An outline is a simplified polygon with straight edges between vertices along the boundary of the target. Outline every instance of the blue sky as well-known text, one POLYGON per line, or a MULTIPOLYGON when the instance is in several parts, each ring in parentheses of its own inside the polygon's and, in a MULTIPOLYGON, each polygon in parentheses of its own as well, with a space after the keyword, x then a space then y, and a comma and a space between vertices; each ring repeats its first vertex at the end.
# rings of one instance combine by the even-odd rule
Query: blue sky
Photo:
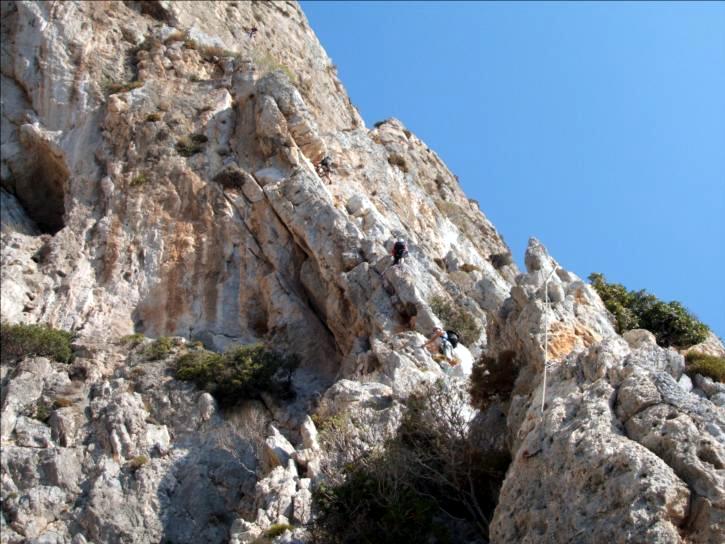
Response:
POLYGON ((692 3, 324 2, 302 1, 302 7, 368 126, 381 119, 397 117, 438 153, 505 238, 520 265, 529 235, 539 238, 563 266, 583 277, 596 270, 634 290, 644 288, 665 300, 679 300, 723 338, 725 330, 725 3, 692 3))

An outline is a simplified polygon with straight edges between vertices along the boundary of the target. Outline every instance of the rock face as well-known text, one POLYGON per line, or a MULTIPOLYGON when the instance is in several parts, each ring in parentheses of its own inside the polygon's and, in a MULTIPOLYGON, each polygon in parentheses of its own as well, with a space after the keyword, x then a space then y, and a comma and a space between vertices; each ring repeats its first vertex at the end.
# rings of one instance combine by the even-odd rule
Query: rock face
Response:
POLYGON ((719 407, 688 392, 678 384, 684 368, 684 358, 674 350, 659 348, 645 331, 632 331, 621 338, 612 331, 596 295, 573 274, 562 272, 540 245, 533 241, 526 252, 527 274, 519 276, 497 324, 497 347, 518 350, 529 364, 522 369, 514 390, 507 419, 509 441, 513 457, 490 530, 493 542, 545 541, 558 542, 716 542, 725 538, 723 511, 725 487, 722 471, 725 454, 725 414, 719 407), (540 330, 546 312, 553 342, 549 342, 547 388, 543 392, 544 343, 525 335, 526 330, 540 330), (552 281, 566 295, 547 307, 535 286, 553 269, 552 281), (562 331, 562 342, 557 342, 558 331, 562 331))
POLYGON ((462 387, 478 354, 514 350, 524 364, 511 399, 496 408, 507 422, 491 426, 490 442, 509 449, 513 458, 491 528, 491 542, 713 542, 723 538, 723 391, 699 378, 686 390, 681 355, 658 347, 643 333, 619 338, 598 296, 580 279, 560 267, 535 240, 526 254, 527 273, 520 275, 503 240, 434 152, 394 118, 366 129, 298 5, 291 2, 26 2, 2 2, 1 315, 7 322, 48 323, 77 333, 74 363, 65 365, 37 357, 2 367, 2 542, 252 542, 273 524, 294 523, 293 539, 307 539, 301 527, 312 518, 311 493, 329 465, 310 414, 323 418, 355 415, 354 451, 377 446, 396 429, 406 397, 421 384, 446 379, 462 387), (267 396, 222 413, 211 395, 172 378, 174 358, 196 340, 214 350, 262 340, 302 357, 293 379, 295 400, 283 402, 267 396), (439 302, 466 309, 472 337, 455 351, 461 363, 454 370, 438 364, 422 346, 435 326, 445 325, 439 302), (133 348, 119 338, 132 332, 176 337, 171 353, 157 361, 147 361, 148 339, 133 348), (396 237, 407 239, 411 255, 394 268, 389 253, 396 237), (542 417, 543 369, 550 365, 542 417), (329 175, 318 166, 324 156, 332 160, 329 175))

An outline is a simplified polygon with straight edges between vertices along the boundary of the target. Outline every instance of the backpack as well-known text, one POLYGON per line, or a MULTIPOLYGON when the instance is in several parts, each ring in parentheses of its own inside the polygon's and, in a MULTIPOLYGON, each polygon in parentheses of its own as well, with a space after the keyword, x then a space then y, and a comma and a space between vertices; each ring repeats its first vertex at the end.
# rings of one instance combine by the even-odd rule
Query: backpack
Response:
POLYGON ((393 251, 393 255, 395 256, 404 257, 408 252, 407 248, 407 244, 403 241, 396 241, 394 245, 393 251))
POLYGON ((448 341, 454 349, 456 348, 459 342, 459 338, 457 333, 455 331, 449 330, 450 331, 446 331, 446 333, 448 341))

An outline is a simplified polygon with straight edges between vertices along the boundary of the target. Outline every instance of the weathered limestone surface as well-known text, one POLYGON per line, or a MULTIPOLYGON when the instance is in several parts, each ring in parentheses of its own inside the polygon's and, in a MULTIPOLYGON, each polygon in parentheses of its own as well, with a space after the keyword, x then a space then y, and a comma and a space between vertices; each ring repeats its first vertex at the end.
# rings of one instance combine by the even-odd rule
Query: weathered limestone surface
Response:
MULTIPOLYGON (((428 304, 435 294, 467 306, 481 326, 507 295, 516 265, 491 266, 493 255, 509 255, 505 244, 438 157, 394 119, 368 130, 346 95, 331 62, 309 28, 299 6, 290 2, 2 2, 2 318, 12 322, 45 322, 77 333, 83 353, 70 368, 37 358, 3 369, 3 541, 38 541, 219 542, 229 538, 234 512, 241 512, 253 535, 281 519, 304 523, 310 516, 310 479, 320 477, 320 448, 306 414, 335 402, 352 403, 325 391, 336 379, 364 380, 370 389, 369 418, 393 432, 403 399, 422 381, 432 381, 445 375, 421 346, 439 320, 428 304), (130 332, 180 336, 215 349, 264 339, 303 358, 294 378, 298 398, 288 406, 271 399, 222 417, 211 396, 171 379, 170 361, 142 365, 142 353, 112 343, 130 332), (389 270, 391 241, 400 236, 408 238, 412 254, 403 267, 389 270), (328 154, 333 160, 333 175, 320 179, 314 166, 328 154), (36 420, 39 405, 49 412, 49 420, 36 420), (53 468, 37 456, 52 451, 53 468), (259 28, 253 38, 244 29, 259 28)), ((486 346, 484 334, 468 347, 476 355, 486 346)))
MULTIPOLYGON (((491 528, 491 542, 713 542, 724 539, 723 447, 725 390, 705 378, 684 376, 682 355, 657 347, 644 330, 619 338, 598 296, 583 281, 560 267, 535 240, 526 253, 527 274, 519 274, 505 243, 436 154, 394 118, 367 129, 297 4, 292 2, 20 1, 0 3, 2 41, 0 315, 9 322, 46 323, 77 333, 74 362, 66 366, 38 356, 0 367, 2 424, 0 539, 2 543, 252 542, 274 523, 292 523, 284 542, 307 540, 303 525, 312 518, 311 492, 338 460, 327 458, 313 418, 352 420, 348 456, 379 445, 396 431, 407 396, 422 384, 444 379, 463 388, 473 360, 483 352, 514 350, 524 363, 513 395, 479 417, 493 450, 508 448, 513 458, 491 528), (188 342, 197 341, 214 350, 262 340, 302 357, 293 378, 294 400, 282 401, 266 395, 223 413, 210 394, 173 378, 173 361, 188 342), (435 362, 422 345, 442 318, 430 307, 434 296, 466 309, 482 333, 456 353, 462 362, 454 371, 435 362), (175 337, 173 352, 160 361, 147 361, 148 339, 134 348, 118 340, 131 332, 175 337), (390 248, 397 237, 408 239, 410 255, 401 266, 391 267, 390 248), (544 414, 540 415, 544 362, 551 361, 544 414), (333 173, 321 176, 316 164, 329 155, 333 173), (551 334, 544 355, 544 328, 551 334)), ((713 354, 724 348, 714 336, 697 349, 713 354)))
POLYGON ((722 408, 683 389, 680 383, 684 367, 683 357, 674 350, 658 347, 647 331, 632 331, 621 338, 610 327, 597 297, 571 274, 561 270, 536 240, 530 243, 526 257, 528 273, 519 277, 496 325, 496 336, 490 339, 500 347, 518 349, 529 364, 522 369, 512 397, 507 420, 512 460, 491 527, 492 542, 717 542, 725 537, 723 462, 725 458, 725 413, 722 408), (547 385, 543 415, 541 411, 543 388, 543 343, 525 332, 539 330, 543 312, 548 312, 550 331, 566 331, 563 343, 549 344, 547 385), (554 287, 567 295, 553 299, 549 309, 542 304, 540 289, 533 288, 548 275, 547 269, 557 269, 553 276, 554 287))

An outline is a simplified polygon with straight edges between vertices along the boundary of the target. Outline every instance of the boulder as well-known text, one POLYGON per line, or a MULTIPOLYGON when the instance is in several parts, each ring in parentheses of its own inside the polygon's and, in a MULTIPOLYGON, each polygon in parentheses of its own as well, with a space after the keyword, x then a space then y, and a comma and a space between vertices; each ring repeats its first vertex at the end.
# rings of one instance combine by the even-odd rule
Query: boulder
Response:
POLYGON ((286 467, 291 459, 291 457, 295 450, 288 440, 281 434, 277 428, 271 425, 270 430, 272 434, 265 439, 262 451, 262 464, 264 472, 269 472, 275 467, 279 466, 286 467))

